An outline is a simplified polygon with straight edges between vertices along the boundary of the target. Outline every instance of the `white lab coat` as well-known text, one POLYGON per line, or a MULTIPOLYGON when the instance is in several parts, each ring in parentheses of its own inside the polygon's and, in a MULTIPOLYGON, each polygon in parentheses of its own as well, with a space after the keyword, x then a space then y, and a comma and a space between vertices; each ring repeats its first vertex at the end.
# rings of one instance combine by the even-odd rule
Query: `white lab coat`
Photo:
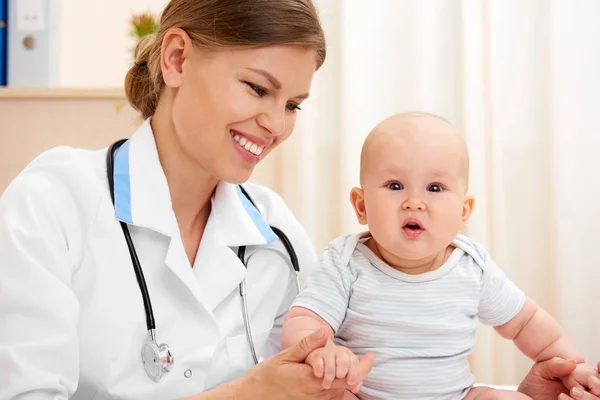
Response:
MULTIPOLYGON (((258 356, 267 357, 279 351, 279 335, 284 316, 296 293, 292 272, 274 252, 261 251, 252 258, 247 271, 237 257, 237 245, 247 245, 248 255, 267 242, 257 220, 252 219, 235 185, 219 182, 212 203, 212 210, 192 269, 186 256, 172 208, 166 179, 160 165, 150 124, 147 120, 129 140, 125 192, 129 191, 129 201, 121 199, 132 220, 130 230, 146 280, 156 322, 157 342, 171 345, 175 361, 173 368, 157 384, 147 376, 141 362, 140 350, 147 335, 144 306, 126 243, 109 195, 105 162, 106 150, 92 151, 58 148, 46 152, 33 161, 8 187, 0 200, 0 400, 15 396, 21 399, 170 399, 199 393, 242 375, 253 364, 245 335, 238 286, 244 277, 247 282, 249 315, 258 356)), ((288 235, 296 250, 304 274, 316 264, 316 256, 304 231, 280 197, 264 187, 248 183, 244 185, 268 223, 281 229, 288 235)), ((268 245, 284 249, 279 241, 268 245)))

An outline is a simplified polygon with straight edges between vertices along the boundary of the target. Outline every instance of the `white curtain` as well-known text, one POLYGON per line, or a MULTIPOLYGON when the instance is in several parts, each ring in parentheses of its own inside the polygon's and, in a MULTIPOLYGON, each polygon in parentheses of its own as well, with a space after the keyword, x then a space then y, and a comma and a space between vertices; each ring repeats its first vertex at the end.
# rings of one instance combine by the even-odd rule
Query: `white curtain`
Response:
MULTIPOLYGON (((556 317, 591 364, 600 360, 600 245, 600 178, 600 0, 322 0, 318 1, 328 40, 328 59, 315 78, 311 97, 301 115, 295 134, 256 171, 256 180, 266 183, 282 195, 309 232, 319 252, 327 242, 343 232, 359 230, 348 200, 350 188, 357 184, 360 147, 366 134, 380 120, 398 111, 421 110, 436 113, 452 121, 463 130, 471 152, 471 191, 478 201, 467 234, 486 245, 494 259, 527 294, 556 317)), ((517 384, 532 364, 515 347, 487 327, 478 331, 478 344, 470 362, 479 381, 498 384, 517 384)))

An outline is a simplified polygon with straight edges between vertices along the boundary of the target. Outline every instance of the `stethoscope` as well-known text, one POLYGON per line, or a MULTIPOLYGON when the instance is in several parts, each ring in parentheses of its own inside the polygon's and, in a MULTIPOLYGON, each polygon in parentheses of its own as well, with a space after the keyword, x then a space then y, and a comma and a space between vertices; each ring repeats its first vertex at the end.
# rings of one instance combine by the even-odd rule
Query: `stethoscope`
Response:
MULTIPOLYGON (((144 304, 148 336, 142 346, 141 355, 144 368, 147 374, 153 381, 158 382, 165 372, 170 371, 174 363, 174 357, 170 345, 163 343, 158 345, 155 333, 155 322, 150 299, 143 273, 137 254, 126 223, 120 220, 121 225, 128 248, 144 304)), ((279 238, 286 250, 288 256, 278 249, 270 247, 265 247, 261 250, 274 252, 284 260, 295 276, 296 289, 299 293, 300 286, 298 278, 299 264, 295 251, 287 236, 278 228, 271 226, 272 230, 279 238)), ((253 341, 248 313, 245 278, 239 286, 243 318, 247 340, 255 364, 259 363, 253 341)), ((114 152, 128 139, 122 139, 112 144, 109 148, 107 154, 107 174, 112 202, 114 207, 114 152)), ((239 246, 238 251, 238 257, 244 266, 248 269, 248 262, 257 251, 245 259, 246 246, 239 246)), ((256 209, 256 204, 240 184, 241 191, 256 209)))

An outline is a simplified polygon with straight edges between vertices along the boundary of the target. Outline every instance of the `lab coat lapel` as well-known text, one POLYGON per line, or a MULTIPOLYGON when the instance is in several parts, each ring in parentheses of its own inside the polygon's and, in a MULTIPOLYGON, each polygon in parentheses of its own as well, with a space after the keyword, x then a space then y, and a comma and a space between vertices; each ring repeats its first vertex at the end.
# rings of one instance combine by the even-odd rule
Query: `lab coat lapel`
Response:
POLYGON ((132 225, 148 228, 167 236, 172 237, 176 234, 177 223, 172 208, 168 184, 160 163, 152 130, 149 119, 147 119, 133 136, 119 148, 115 156, 114 170, 115 200, 115 212, 117 219, 132 225))
POLYGON ((132 225, 148 228, 171 238, 165 261, 167 266, 193 294, 197 300, 211 312, 227 297, 244 278, 247 270, 237 257, 237 247, 242 246, 264 245, 276 240, 276 236, 260 213, 242 193, 239 186, 219 181, 211 201, 212 209, 196 257, 193 271, 187 258, 173 210, 167 181, 161 166, 149 119, 147 119, 138 130, 115 154, 115 211, 117 219, 132 225))
POLYGON ((195 262, 194 271, 211 310, 215 309, 242 281, 245 277, 247 272, 246 268, 238 258, 237 253, 239 246, 263 245, 275 240, 276 236, 259 213, 243 195, 238 186, 224 182, 219 182, 212 200, 212 209, 195 262))
POLYGON ((202 290, 196 279, 193 269, 191 267, 181 240, 177 237, 171 239, 165 261, 166 265, 191 292, 194 297, 212 317, 212 309, 210 306, 209 297, 202 290))
POLYGON ((170 238, 169 246, 165 259, 166 265, 191 292, 198 302, 202 304, 209 311, 206 298, 198 285, 184 249, 176 219, 172 206, 168 184, 159 159, 155 141, 149 119, 147 119, 133 136, 120 147, 115 157, 115 212, 117 219, 132 225, 153 230, 170 238))

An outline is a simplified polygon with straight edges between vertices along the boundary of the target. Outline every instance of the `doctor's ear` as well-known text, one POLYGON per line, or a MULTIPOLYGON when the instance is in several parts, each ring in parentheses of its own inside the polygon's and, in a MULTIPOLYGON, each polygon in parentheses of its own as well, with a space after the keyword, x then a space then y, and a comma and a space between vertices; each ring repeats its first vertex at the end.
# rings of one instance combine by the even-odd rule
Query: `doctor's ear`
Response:
POLYGON ((362 225, 367 225, 367 217, 365 204, 364 197, 364 193, 362 189, 358 187, 354 187, 351 191, 350 196, 350 201, 355 211, 357 218, 358 222, 362 225))
POLYGON ((163 39, 161 49, 161 58, 160 63, 164 82, 167 87, 179 87, 183 82, 182 74, 184 61, 190 57, 193 50, 193 44, 190 38, 186 32, 179 28, 172 28, 167 31, 163 39))

